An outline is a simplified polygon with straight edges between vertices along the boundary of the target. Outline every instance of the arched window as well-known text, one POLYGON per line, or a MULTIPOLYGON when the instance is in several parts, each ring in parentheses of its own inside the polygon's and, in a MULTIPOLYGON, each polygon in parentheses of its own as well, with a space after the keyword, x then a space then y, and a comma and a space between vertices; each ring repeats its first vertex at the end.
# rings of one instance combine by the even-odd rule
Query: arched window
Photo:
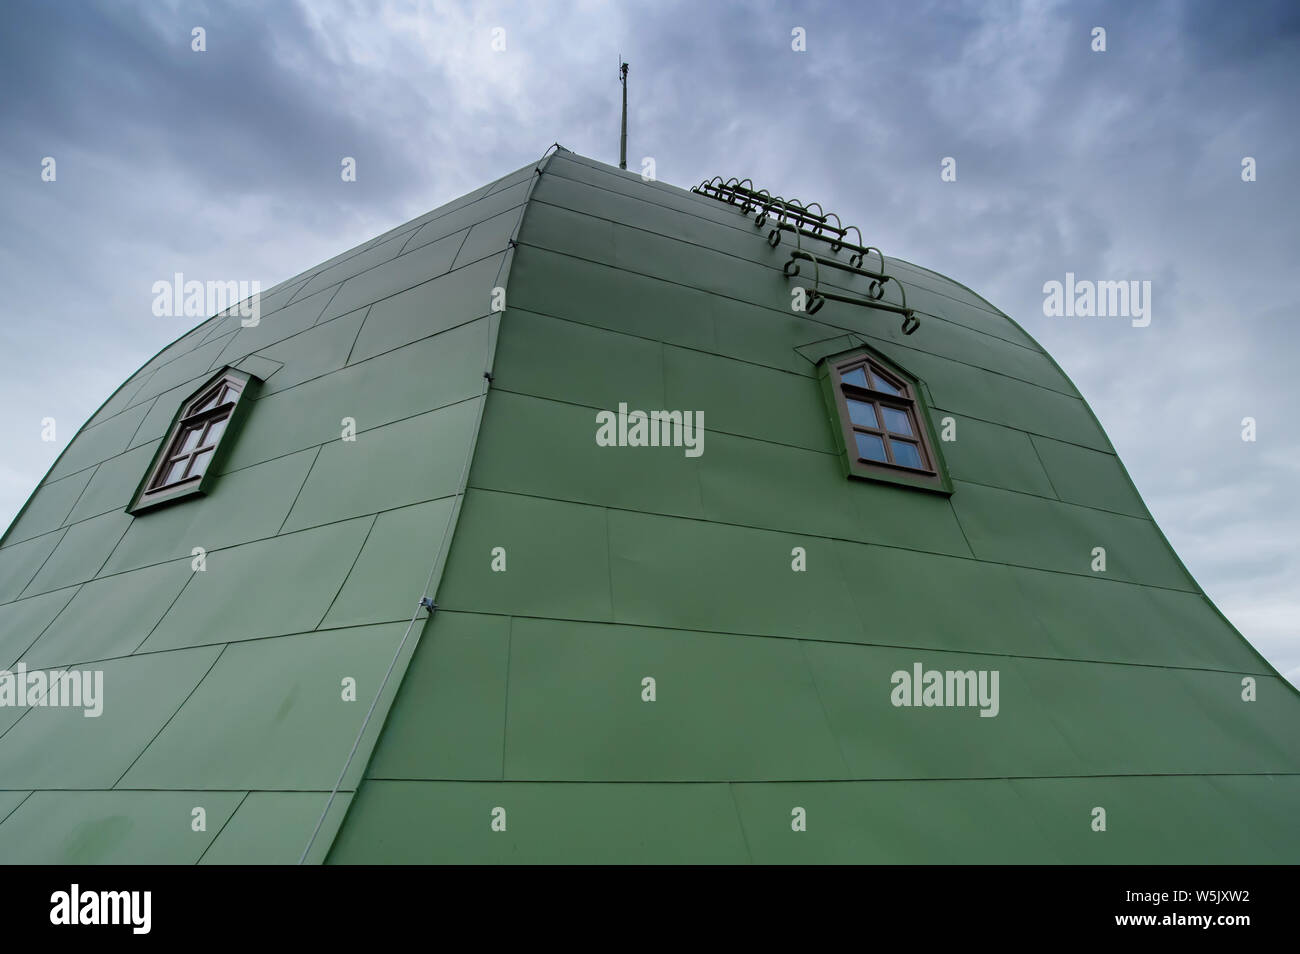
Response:
POLYGON ((850 474, 889 480, 951 492, 951 488, 934 445, 929 418, 916 380, 865 350, 828 359, 823 377, 831 392, 840 422, 842 443, 850 474))

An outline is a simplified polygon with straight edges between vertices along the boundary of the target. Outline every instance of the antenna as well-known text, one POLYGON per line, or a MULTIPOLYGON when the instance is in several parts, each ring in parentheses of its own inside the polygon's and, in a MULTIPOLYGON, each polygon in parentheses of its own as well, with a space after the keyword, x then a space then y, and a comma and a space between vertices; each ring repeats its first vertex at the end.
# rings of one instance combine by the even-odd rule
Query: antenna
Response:
POLYGON ((620 62, 619 71, 623 99, 622 108, 622 125, 620 147, 620 159, 619 168, 625 170, 627 166, 627 84, 628 64, 623 62, 620 54, 619 58, 620 62))

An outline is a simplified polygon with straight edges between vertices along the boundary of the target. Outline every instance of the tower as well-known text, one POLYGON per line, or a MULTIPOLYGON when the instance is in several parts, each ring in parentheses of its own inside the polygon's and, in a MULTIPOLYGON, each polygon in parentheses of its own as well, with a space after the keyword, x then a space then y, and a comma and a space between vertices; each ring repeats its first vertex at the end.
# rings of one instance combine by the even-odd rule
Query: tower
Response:
POLYGON ((0 859, 12 862, 838 861, 893 862, 1276 862, 1296 859, 1300 698, 1211 605, 1160 533, 1087 404, 1048 354, 1008 317, 958 282, 868 248, 827 212, 730 179, 684 191, 561 150, 267 291, 255 324, 236 312, 212 317, 150 360, 81 428, 0 542, 0 667, 44 673, 101 673, 100 715, 83 705, 0 705, 0 859), (192 465, 221 419, 210 458, 192 465))

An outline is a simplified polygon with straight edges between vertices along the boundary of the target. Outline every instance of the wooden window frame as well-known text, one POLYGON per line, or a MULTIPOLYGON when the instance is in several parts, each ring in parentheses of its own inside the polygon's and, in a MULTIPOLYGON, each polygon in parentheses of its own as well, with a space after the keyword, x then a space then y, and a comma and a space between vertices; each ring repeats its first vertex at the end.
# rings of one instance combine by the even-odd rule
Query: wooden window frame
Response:
POLYGON ((824 394, 833 413, 837 444, 847 476, 883 481, 948 494, 954 492, 934 431, 928 404, 919 380, 871 349, 861 348, 853 351, 827 357, 821 362, 820 373, 824 394), (855 434, 874 434, 881 442, 887 459, 879 461, 861 455, 855 434), (892 441, 905 442, 915 447, 922 464, 919 468, 895 460, 892 441), (852 421, 848 400, 858 401, 872 406, 876 427, 852 421), (882 411, 883 407, 905 414, 912 434, 890 429, 882 411), (868 387, 846 381, 844 377, 859 369, 865 370, 868 387), (872 386, 877 380, 900 392, 896 394, 872 386))
POLYGON ((237 430, 254 398, 260 381, 248 372, 226 367, 211 377, 181 404, 127 510, 133 514, 209 492, 219 469, 227 456, 237 430), (180 478, 168 481, 167 476, 178 462, 185 463, 180 478), (193 448, 185 448, 186 439, 196 430, 201 436, 193 448), (208 439, 212 425, 223 422, 222 431, 212 440, 208 439), (200 472, 193 471, 202 454, 208 454, 200 472), (203 407, 216 393, 218 403, 203 407))
POLYGON ((192 411, 178 422, 167 453, 161 457, 148 484, 147 493, 154 493, 201 479, 209 466, 242 391, 242 385, 229 377, 224 377, 188 404, 189 409, 210 402, 216 392, 217 403, 197 411, 192 411), (183 462, 184 466, 178 479, 169 481, 165 479, 175 466, 183 462), (185 448, 190 434, 195 432, 200 434, 198 442, 190 449, 185 448), (193 469, 204 453, 208 455, 201 470, 196 473, 193 469), (214 424, 223 424, 222 431, 209 440, 214 424))

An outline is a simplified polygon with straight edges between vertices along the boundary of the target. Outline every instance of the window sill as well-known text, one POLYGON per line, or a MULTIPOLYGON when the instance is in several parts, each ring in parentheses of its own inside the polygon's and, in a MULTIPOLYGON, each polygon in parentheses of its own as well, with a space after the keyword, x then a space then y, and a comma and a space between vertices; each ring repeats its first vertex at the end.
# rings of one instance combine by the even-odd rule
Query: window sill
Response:
POLYGON ((144 495, 126 509, 129 514, 136 515, 178 501, 206 494, 203 485, 206 481, 202 478, 144 495))

